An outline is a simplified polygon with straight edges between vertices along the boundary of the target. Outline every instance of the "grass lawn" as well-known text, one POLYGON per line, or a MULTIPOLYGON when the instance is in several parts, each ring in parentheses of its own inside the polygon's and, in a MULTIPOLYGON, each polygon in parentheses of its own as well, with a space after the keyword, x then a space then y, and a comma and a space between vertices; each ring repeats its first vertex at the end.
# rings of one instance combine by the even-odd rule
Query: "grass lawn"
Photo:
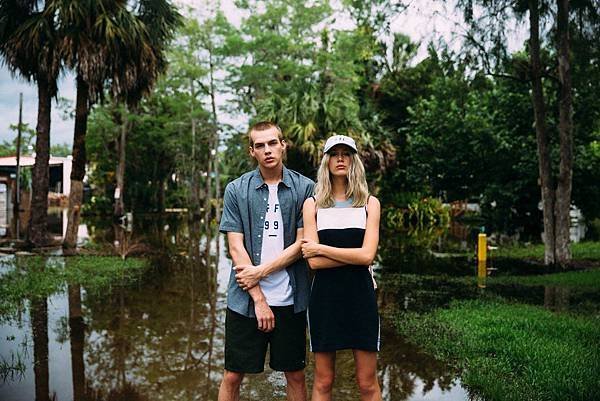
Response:
MULTIPOLYGON (((499 247, 499 249, 493 251, 492 256, 495 257, 520 258, 527 258, 544 259, 544 244, 534 244, 536 245, 499 247)), ((571 244, 571 249, 573 260, 600 260, 600 242, 581 242, 571 244)))
POLYGON ((7 258, 0 261, 6 271, 0 275, 0 316, 6 316, 17 311, 24 300, 36 297, 46 297, 54 293, 65 289, 67 284, 79 284, 85 287, 87 291, 97 291, 106 289, 115 283, 121 283, 130 281, 141 274, 147 267, 147 263, 144 259, 130 258, 123 260, 119 257, 107 256, 41 257, 37 256, 20 256, 12 258, 7 258))
POLYGON ((448 308, 435 310, 427 314, 401 313, 397 319, 397 327, 400 332, 437 356, 463 369, 462 381, 466 386, 490 400, 600 400, 600 316, 577 316, 569 314, 557 314, 535 306, 511 303, 498 299, 453 301, 448 308))
POLYGON ((487 278, 487 284, 508 284, 531 285, 542 285, 557 286, 574 287, 589 290, 595 290, 600 291, 600 269, 592 269, 581 271, 571 271, 567 272, 541 275, 515 276, 492 276, 487 278))

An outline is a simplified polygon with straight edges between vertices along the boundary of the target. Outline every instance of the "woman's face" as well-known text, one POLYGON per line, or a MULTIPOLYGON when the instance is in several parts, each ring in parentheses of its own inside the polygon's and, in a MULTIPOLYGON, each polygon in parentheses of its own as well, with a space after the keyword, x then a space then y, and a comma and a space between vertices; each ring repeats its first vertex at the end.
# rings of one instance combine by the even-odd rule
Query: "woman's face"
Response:
POLYGON ((348 147, 344 145, 340 144, 335 146, 328 152, 330 156, 328 166, 330 173, 334 176, 347 176, 352 162, 352 150, 348 147))

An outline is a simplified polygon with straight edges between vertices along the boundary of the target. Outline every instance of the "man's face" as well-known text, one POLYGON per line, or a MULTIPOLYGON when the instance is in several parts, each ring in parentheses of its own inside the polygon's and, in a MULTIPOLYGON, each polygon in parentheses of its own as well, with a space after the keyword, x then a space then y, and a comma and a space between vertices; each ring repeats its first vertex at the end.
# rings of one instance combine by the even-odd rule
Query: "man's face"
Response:
POLYGON ((275 127, 273 127, 266 130, 258 131, 252 131, 251 136, 253 141, 253 145, 250 149, 250 155, 256 159, 260 166, 267 169, 278 168, 282 162, 283 153, 286 147, 285 141, 279 140, 278 131, 275 127))

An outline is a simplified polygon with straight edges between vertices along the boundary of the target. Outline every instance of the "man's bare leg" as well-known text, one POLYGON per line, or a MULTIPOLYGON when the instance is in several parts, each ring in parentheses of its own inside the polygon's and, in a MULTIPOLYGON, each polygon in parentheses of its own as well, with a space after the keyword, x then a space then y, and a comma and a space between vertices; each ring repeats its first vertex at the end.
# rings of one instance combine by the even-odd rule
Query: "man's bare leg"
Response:
POLYGON ((307 401, 307 395, 304 370, 297 370, 299 371, 284 372, 286 378, 287 384, 287 401, 307 401))
POLYGON ((245 374, 241 373, 224 370, 223 380, 222 381, 219 390, 218 401, 239 401, 241 383, 245 374))

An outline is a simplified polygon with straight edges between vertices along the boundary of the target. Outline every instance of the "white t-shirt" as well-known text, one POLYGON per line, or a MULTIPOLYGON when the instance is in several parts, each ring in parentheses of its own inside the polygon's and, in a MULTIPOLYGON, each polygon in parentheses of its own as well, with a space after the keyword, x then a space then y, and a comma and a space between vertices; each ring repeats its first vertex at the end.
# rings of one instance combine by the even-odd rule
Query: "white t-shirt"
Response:
MULTIPOLYGON (((261 255, 261 264, 269 262, 277 258, 284 251, 283 225, 282 216, 278 199, 278 184, 268 185, 269 191, 269 195, 268 204, 263 227, 261 255)), ((293 304, 293 294, 288 274, 285 268, 266 276, 260 282, 260 286, 266 298, 267 304, 271 306, 285 306, 293 304)))

